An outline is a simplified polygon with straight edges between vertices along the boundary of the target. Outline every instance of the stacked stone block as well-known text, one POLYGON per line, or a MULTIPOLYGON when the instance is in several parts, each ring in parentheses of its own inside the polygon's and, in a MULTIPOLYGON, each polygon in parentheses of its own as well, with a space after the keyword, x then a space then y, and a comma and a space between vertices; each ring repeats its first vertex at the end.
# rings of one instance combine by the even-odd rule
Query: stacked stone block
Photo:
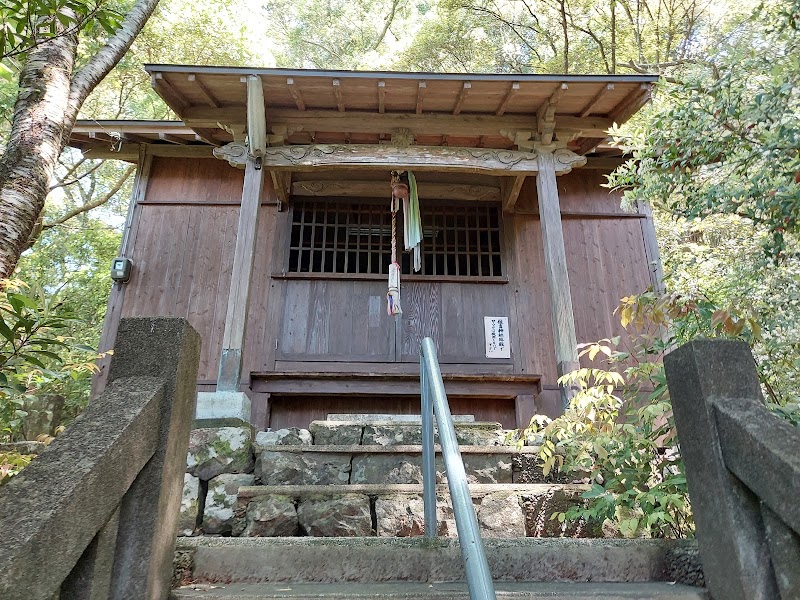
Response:
MULTIPOLYGON (((225 427, 197 429, 192 432, 179 533, 252 537, 301 536, 359 537, 364 536, 397 537, 424 535, 421 463, 421 425, 413 422, 389 423, 313 421, 308 430, 295 428, 253 433, 249 427, 225 427)), ((502 538, 587 535, 582 531, 550 519, 550 514, 574 504, 586 486, 543 483, 541 471, 535 468, 535 448, 516 449, 502 445, 506 436, 498 423, 456 423, 456 430, 481 529, 485 537, 502 538)), ((457 533, 442 460, 437 454, 437 519, 439 536, 455 537, 457 533)))

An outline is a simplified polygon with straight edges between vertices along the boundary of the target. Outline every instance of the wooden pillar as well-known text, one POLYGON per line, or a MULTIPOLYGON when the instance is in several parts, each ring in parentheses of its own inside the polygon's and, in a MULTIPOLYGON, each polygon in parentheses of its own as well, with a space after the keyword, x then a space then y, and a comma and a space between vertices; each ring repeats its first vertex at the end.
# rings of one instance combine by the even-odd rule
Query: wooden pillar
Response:
MULTIPOLYGON (((538 172, 536 183, 548 286, 551 308, 551 315, 558 375, 560 376, 579 367, 574 319, 563 234, 556 177, 556 162, 553 152, 541 149, 538 154, 538 172)), ((575 390, 561 385, 562 406, 566 407, 575 390)))
POLYGON ((256 236, 263 184, 264 170, 256 167, 256 162, 252 157, 247 159, 232 271, 227 307, 217 386, 217 392, 238 392, 242 373, 242 357, 255 250, 256 236))

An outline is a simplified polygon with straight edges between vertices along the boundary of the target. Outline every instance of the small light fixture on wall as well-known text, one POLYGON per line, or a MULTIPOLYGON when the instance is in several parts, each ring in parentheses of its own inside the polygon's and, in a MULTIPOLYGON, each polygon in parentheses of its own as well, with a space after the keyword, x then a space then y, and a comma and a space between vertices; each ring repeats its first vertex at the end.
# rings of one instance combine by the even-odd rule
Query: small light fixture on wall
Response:
POLYGON ((113 281, 119 283, 127 283, 130 278, 132 270, 132 260, 126 257, 116 257, 112 262, 112 266, 110 274, 113 281))

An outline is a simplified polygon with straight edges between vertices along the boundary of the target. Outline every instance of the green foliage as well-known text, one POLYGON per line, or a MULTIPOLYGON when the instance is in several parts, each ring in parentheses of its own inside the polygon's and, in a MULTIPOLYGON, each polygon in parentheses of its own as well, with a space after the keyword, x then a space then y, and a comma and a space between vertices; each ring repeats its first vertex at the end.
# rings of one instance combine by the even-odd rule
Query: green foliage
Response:
POLYGON ((734 308, 721 309, 707 299, 648 292, 622 299, 617 313, 628 335, 582 345, 581 355, 593 360, 602 357, 605 368, 583 368, 563 376, 559 382, 578 389, 565 414, 554 420, 537 415, 521 437, 542 436, 539 456, 545 475, 559 471, 573 478, 587 480, 593 487, 582 496, 585 501, 551 517, 560 521, 584 520, 598 524, 611 523, 624 537, 683 537, 692 535, 694 528, 686 480, 661 360, 667 349, 696 337, 724 337, 756 342, 760 337, 760 327, 751 311, 734 308))
POLYGON ((26 467, 35 456, 30 454, 23 454, 16 452, 0 452, 0 485, 6 483, 9 479, 17 474, 26 467))
POLYGON ((105 0, 1 0, 0 5, 0 59, 6 77, 14 72, 8 68, 6 61, 10 58, 21 56, 44 40, 61 35, 77 32, 99 26, 108 33, 113 33, 121 24, 121 15, 105 0))
POLYGON ((32 410, 48 412, 42 406, 41 397, 69 391, 79 382, 87 382, 96 368, 94 364, 97 355, 94 349, 75 342, 68 334, 68 330, 76 321, 56 295, 46 293, 41 287, 30 287, 18 281, 2 281, 0 287, 2 294, 0 298, 0 441, 14 441, 28 437, 29 430, 26 426, 34 419, 45 417, 48 422, 47 433, 54 435, 59 423, 53 423, 53 415, 34 414, 32 410))
POLYGON ((715 215, 737 215, 752 223, 756 231, 767 231, 762 247, 768 256, 779 262, 797 251, 797 238, 800 233, 800 2, 794 0, 788 3, 767 3, 762 5, 751 20, 741 24, 707 61, 708 67, 687 72, 675 83, 662 85, 658 107, 625 142, 633 157, 610 177, 610 186, 624 189, 627 203, 643 200, 687 219, 706 218, 715 215))

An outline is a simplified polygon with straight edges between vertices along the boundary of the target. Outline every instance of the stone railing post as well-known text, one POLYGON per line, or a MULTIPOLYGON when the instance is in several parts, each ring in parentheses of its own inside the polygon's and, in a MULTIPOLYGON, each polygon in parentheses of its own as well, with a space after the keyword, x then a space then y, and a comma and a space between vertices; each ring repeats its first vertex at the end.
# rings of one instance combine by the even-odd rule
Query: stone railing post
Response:
POLYGON ((181 499, 190 429, 195 415, 197 376, 201 341, 199 336, 185 319, 156 317, 123 319, 120 323, 109 373, 109 382, 125 377, 144 376, 164 378, 165 386, 160 408, 161 426, 156 452, 139 474, 123 498, 119 508, 119 523, 109 599, 145 598, 153 600, 166 599, 169 595, 178 516, 181 499))
POLYGON ((715 404, 726 399, 746 399, 753 403, 762 404, 762 395, 754 361, 747 343, 717 340, 697 340, 683 346, 664 357, 665 369, 683 457, 685 461, 690 495, 706 583, 714 599, 725 600, 774 600, 780 597, 770 558, 769 547, 758 497, 727 469, 724 459, 717 422, 715 404))

